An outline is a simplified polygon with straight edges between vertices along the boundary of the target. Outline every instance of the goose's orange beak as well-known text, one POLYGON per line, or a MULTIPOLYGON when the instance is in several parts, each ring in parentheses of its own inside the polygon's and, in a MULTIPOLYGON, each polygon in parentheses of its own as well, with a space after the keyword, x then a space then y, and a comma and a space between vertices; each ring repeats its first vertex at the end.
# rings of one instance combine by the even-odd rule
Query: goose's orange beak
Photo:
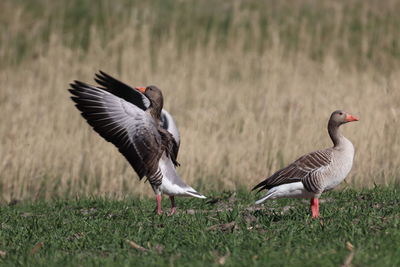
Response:
POLYGON ((347 114, 346 116, 346 120, 347 122, 358 121, 359 119, 358 118, 353 116, 354 115, 347 114))
POLYGON ((135 89, 141 92, 141 93, 145 93, 146 87, 135 87, 135 89))

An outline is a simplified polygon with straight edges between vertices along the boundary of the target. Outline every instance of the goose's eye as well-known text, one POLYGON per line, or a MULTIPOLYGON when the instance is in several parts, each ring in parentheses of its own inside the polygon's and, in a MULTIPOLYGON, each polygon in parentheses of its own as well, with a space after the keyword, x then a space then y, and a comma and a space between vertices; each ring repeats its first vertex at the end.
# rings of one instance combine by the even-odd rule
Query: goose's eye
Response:
POLYGON ((340 111, 339 115, 343 115, 342 111, 341 113, 340 111))

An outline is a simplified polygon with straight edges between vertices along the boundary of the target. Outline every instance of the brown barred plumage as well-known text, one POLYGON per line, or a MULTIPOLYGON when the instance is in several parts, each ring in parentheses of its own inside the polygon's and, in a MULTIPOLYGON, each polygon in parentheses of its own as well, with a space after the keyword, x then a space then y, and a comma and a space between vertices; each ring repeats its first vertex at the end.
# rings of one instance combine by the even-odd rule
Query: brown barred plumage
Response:
POLYGON ((311 192, 318 192, 318 186, 322 183, 318 181, 317 171, 325 167, 330 164, 332 157, 332 150, 330 149, 316 151, 305 155, 304 155, 288 166, 278 171, 254 187, 253 190, 258 189, 260 191, 264 189, 269 189, 276 186, 283 184, 297 182, 302 182, 307 189, 309 188, 311 192))

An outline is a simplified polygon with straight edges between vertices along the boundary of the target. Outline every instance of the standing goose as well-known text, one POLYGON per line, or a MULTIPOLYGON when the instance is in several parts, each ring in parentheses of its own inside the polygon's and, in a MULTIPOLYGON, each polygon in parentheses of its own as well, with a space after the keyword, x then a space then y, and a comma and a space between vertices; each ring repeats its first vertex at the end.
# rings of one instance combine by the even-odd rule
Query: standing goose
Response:
POLYGON ((200 198, 206 198, 182 181, 175 168, 179 145, 179 133, 171 116, 166 111, 162 112, 163 104, 163 97, 160 89, 154 86, 132 88, 101 71, 96 76, 95 81, 101 86, 94 86, 78 81, 73 82, 69 91, 73 94, 71 98, 75 103, 81 114, 92 127, 99 134, 106 140, 114 144, 128 161, 141 180, 145 175, 156 195, 157 206, 156 213, 161 215, 161 193, 169 195, 171 202, 171 215, 176 212, 174 196, 190 196, 200 198), (170 127, 165 129, 161 126, 166 125, 170 127), (172 126, 173 132, 168 131, 172 126))
POLYGON ((268 199, 287 198, 311 198, 311 211, 314 218, 319 216, 319 206, 318 199, 322 193, 332 189, 342 182, 350 171, 352 167, 354 155, 354 148, 351 142, 340 133, 339 127, 347 122, 358 121, 358 118, 338 109, 331 114, 328 124, 328 132, 334 146, 323 150, 320 150, 304 155, 286 167, 278 171, 254 187, 252 190, 259 189, 259 192, 264 189, 268 190, 267 194, 256 202, 257 205, 268 199))

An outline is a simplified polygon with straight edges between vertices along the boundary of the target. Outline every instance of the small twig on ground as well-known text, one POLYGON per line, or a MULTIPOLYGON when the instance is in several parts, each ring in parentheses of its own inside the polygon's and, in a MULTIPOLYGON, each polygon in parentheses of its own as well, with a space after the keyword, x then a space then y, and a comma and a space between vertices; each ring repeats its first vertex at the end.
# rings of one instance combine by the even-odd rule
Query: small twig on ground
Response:
POLYGON ((219 224, 208 227, 206 230, 210 231, 215 230, 219 230, 224 232, 225 231, 232 231, 236 229, 234 228, 237 228, 236 222, 235 221, 231 221, 233 222, 223 224, 219 224))
POLYGON ((223 265, 225 264, 227 259, 230 255, 229 251, 227 254, 218 258, 217 263, 219 265, 223 265))
POLYGON ((44 243, 43 242, 39 242, 37 243, 36 243, 34 247, 31 249, 30 254, 31 255, 35 254, 36 253, 43 247, 44 243))
POLYGON ((149 249, 147 249, 139 245, 133 241, 130 240, 126 240, 126 241, 132 248, 145 252, 149 251, 149 249))
POLYGON ((342 263, 342 267, 350 267, 353 259, 354 257, 355 252, 354 251, 354 247, 350 242, 346 242, 346 246, 347 248, 350 252, 348 256, 346 258, 343 264, 342 263))

